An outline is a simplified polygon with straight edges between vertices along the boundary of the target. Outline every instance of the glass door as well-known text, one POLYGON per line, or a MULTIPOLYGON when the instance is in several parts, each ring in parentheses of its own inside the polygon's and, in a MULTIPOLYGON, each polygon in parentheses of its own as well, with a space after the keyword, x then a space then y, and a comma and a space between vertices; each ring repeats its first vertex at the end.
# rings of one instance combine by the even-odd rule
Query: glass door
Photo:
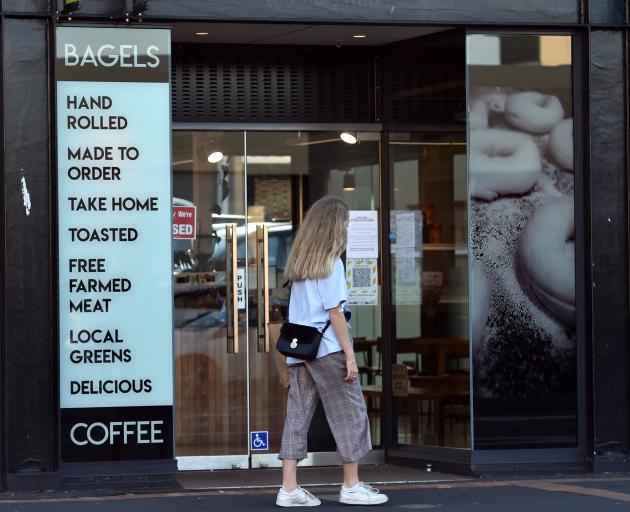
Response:
MULTIPOLYGON (((342 198, 352 210, 379 210, 379 133, 360 132, 352 134, 358 141, 353 144, 343 142, 338 132, 247 132, 247 197, 249 232, 248 256, 249 338, 250 360, 250 426, 254 440, 257 432, 268 435, 268 450, 259 450, 252 444, 251 467, 281 466, 278 458, 285 415, 288 375, 269 335, 286 318, 288 293, 283 274, 294 235, 306 210, 316 200, 325 195, 332 195, 342 198)), ((353 333, 364 385, 381 378, 381 326, 380 301, 377 295, 379 284, 374 283, 375 296, 369 303, 359 305, 357 299, 349 299, 353 317, 353 333)), ((309 457, 301 464, 320 465, 336 463, 335 446, 322 409, 318 407, 309 434, 309 457)), ((369 404, 374 447, 381 446, 380 410, 376 405, 369 404)), ((346 267, 351 270, 357 262, 346 260, 346 267)), ((375 261, 374 278, 378 273, 378 265, 375 261)))
MULTIPOLYGON (((342 141, 338 132, 235 132, 175 131, 173 142, 173 180, 176 389, 176 453, 179 469, 223 469, 277 466, 287 398, 287 372, 273 345, 273 333, 286 316, 288 289, 284 287, 283 273, 294 235, 309 204, 328 193, 343 198, 352 210, 379 210, 379 133, 353 133, 354 145, 342 141)), ((363 382, 367 385, 381 384, 381 336, 380 265, 374 261, 374 297, 369 302, 353 305, 354 335, 363 382)), ((321 408, 316 412, 309 434, 309 456, 302 464, 334 464, 336 447, 321 408)), ((374 447, 381 446, 380 397, 369 397, 374 447)), ((362 265, 350 261, 353 268, 362 265)))
POLYGON ((470 367, 468 335, 468 284, 466 151, 465 132, 403 132, 390 134, 389 148, 392 165, 391 253, 392 306, 395 316, 395 336, 393 340, 393 405, 396 412, 394 434, 396 445, 425 445, 458 448, 470 448, 470 367))
POLYGON ((390 49, 389 66, 388 102, 392 117, 388 135, 390 223, 390 271, 392 395, 390 444, 395 456, 428 460, 465 461, 472 446, 471 437, 469 318, 468 196, 467 170, 465 36, 461 30, 451 30, 403 43, 390 49))
POLYGON ((238 290, 235 285, 246 262, 245 146, 243 132, 175 132, 173 142, 173 210, 175 371, 176 385, 176 453, 180 469, 244 468, 248 466, 247 419, 247 331, 244 300, 234 300, 238 290))

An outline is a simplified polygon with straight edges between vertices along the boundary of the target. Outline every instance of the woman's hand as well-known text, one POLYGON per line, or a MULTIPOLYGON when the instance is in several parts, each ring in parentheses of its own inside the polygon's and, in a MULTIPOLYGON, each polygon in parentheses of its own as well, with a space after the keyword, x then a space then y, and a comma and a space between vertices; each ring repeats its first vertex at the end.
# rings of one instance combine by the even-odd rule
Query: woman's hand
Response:
POLYGON ((347 373, 344 379, 346 381, 356 380, 358 373, 358 368, 355 360, 355 356, 351 340, 349 336, 348 329, 344 313, 341 309, 342 303, 341 303, 334 308, 328 309, 329 318, 334 331, 339 341, 344 354, 346 358, 347 373))
POLYGON ((352 360, 348 360, 347 363, 347 374, 344 380, 347 381, 351 381, 356 379, 358 375, 358 368, 356 362, 352 360))

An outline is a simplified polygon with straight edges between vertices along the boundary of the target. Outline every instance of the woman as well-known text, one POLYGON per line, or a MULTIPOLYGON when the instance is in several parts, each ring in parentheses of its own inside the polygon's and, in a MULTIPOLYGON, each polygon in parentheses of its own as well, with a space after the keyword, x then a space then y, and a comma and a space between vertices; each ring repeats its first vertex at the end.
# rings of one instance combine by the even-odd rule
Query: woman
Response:
POLYGON ((389 498, 358 479, 358 462, 371 448, 370 430, 366 408, 359 381, 357 364, 343 309, 347 294, 344 268, 340 256, 346 248, 349 213, 347 206, 339 199, 327 196, 314 203, 306 215, 294 241, 285 272, 288 279, 292 280, 289 314, 290 322, 323 329, 329 319, 331 328, 325 331, 315 360, 307 362, 287 357, 291 379, 287 407, 287 414, 279 457, 283 462, 283 483, 277 497, 277 505, 285 507, 298 506, 318 506, 321 501, 297 484, 297 462, 307 456, 307 432, 318 401, 321 397, 326 416, 337 445, 337 457, 343 464, 344 481, 340 493, 340 503, 367 505, 385 503, 389 498))

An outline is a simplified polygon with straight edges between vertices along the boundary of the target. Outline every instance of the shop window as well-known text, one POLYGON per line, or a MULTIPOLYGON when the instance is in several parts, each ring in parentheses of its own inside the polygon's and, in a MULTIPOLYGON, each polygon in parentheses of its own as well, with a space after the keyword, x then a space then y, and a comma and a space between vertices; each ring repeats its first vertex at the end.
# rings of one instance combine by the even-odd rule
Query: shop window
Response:
POLYGON ((474 448, 481 449, 567 447, 577 445, 576 406, 576 326, 574 220, 574 178, 571 37, 558 35, 468 35, 468 165, 470 204, 471 333, 474 409, 474 448))

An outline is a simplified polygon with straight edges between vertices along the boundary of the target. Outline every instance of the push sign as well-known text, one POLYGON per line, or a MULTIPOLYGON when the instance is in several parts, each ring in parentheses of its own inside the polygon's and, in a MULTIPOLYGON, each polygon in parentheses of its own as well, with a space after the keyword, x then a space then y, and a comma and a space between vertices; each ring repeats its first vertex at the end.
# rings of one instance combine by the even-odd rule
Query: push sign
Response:
POLYGON ((237 289, 237 306, 239 310, 244 310, 246 306, 245 283, 245 268, 237 268, 237 281, 236 285, 237 289))
POLYGON ((250 446, 252 451, 264 451, 269 449, 268 444, 268 431, 259 431, 255 432, 250 432, 250 446))

